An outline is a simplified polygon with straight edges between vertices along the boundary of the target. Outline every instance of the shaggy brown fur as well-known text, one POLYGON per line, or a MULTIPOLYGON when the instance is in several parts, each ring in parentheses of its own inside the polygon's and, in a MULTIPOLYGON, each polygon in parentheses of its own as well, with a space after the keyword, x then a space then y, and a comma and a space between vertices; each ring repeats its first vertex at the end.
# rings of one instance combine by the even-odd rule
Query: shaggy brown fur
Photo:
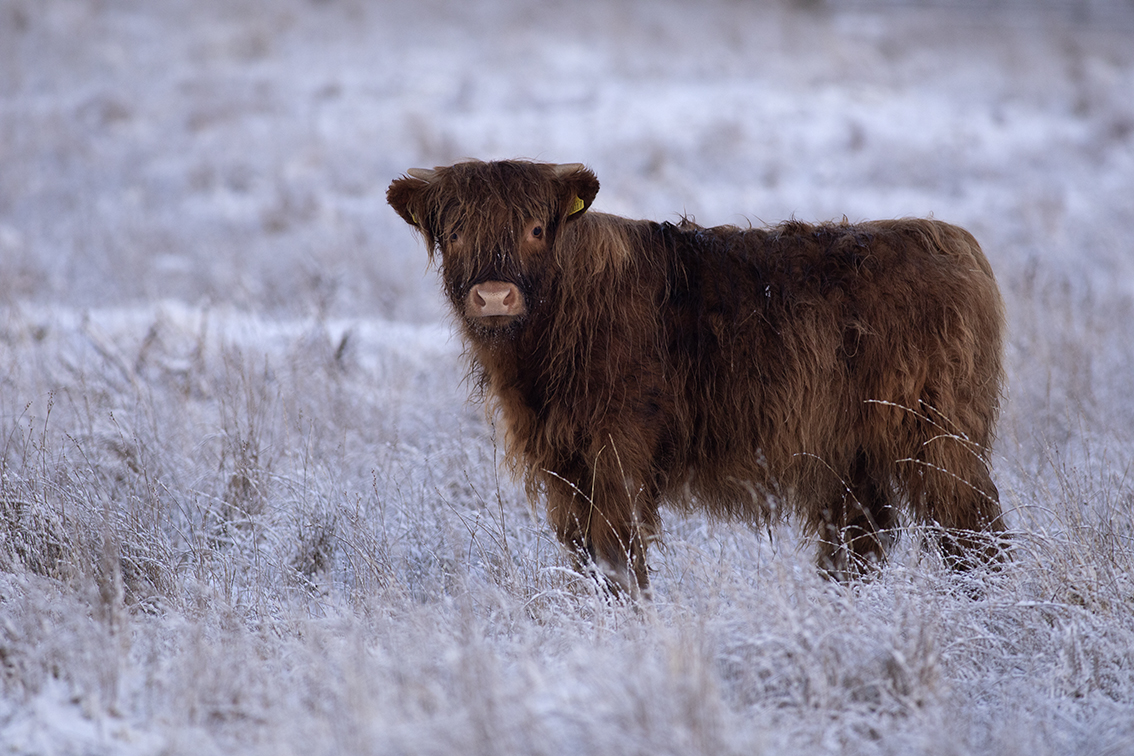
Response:
POLYGON ((600 187, 595 175, 581 166, 472 161, 398 178, 389 187, 388 202, 423 235, 431 254, 440 250, 443 282, 464 330, 475 373, 507 425, 507 454, 533 494, 546 492, 549 521, 583 567, 595 562, 614 583, 633 590, 647 588, 646 546, 660 534, 659 504, 663 502, 763 523, 794 513, 821 539, 820 568, 845 579, 884 555, 903 504, 915 520, 940 526, 943 551, 958 566, 997 554, 976 531, 1003 531, 998 495, 987 464, 1001 387, 1002 301, 989 264, 972 235, 948 223, 919 219, 813 225, 792 221, 771 228, 700 227, 688 221, 675 225, 586 212, 600 187), (510 304, 484 306, 475 286, 489 282, 510 304))

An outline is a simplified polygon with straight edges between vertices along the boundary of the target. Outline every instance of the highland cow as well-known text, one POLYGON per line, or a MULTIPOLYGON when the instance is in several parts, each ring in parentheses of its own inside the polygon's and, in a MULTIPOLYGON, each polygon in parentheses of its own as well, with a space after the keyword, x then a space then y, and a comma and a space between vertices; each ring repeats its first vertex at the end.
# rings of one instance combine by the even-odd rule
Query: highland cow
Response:
POLYGON ((904 517, 929 525, 947 560, 959 568, 998 557, 994 536, 1004 528, 987 460, 1001 391, 1002 302, 990 265, 970 233, 941 221, 914 219, 815 225, 794 221, 760 229, 630 220, 589 210, 600 183, 583 165, 469 161, 431 170, 413 169, 390 185, 387 200, 424 238, 432 259, 438 250, 443 284, 463 332, 475 377, 505 423, 508 461, 524 477, 530 497, 546 494, 548 519, 580 568, 602 577, 612 589, 647 590, 646 547, 660 536, 660 503, 763 524, 794 514, 820 542, 819 567, 833 578, 848 579, 882 559, 904 517))

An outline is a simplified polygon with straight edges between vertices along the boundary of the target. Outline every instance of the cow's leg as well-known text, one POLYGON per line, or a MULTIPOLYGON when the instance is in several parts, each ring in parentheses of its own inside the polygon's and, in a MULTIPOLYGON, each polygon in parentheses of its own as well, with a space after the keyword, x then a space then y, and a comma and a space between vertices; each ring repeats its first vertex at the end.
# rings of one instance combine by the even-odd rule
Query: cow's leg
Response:
POLYGON ((821 512, 823 516, 820 528, 820 549, 818 565, 827 576, 840 581, 846 581, 861 575, 872 567, 883 562, 893 538, 893 529, 897 521, 889 486, 877 477, 871 475, 864 455, 860 453, 846 479, 842 481, 841 490, 829 498, 829 506, 821 512))
POLYGON ((989 564, 1003 561, 1007 555, 1004 548, 1005 527, 997 489, 990 476, 983 460, 970 452, 948 461, 952 467, 936 466, 925 474, 927 520, 942 529, 936 536, 946 563, 955 569, 966 570, 981 564, 989 564))
POLYGON ((616 595, 626 593, 635 597, 648 595, 649 582, 646 556, 648 545, 656 536, 660 525, 654 492, 612 475, 596 475, 597 469, 589 469, 578 477, 559 474, 553 477, 548 486, 548 515, 559 539, 568 548, 577 571, 598 576, 607 590, 616 595))

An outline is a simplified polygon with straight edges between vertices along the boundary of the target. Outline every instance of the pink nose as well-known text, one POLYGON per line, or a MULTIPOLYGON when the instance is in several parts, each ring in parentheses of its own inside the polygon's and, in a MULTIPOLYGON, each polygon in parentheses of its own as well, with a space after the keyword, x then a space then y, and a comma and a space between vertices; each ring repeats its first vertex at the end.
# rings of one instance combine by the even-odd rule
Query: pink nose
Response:
POLYGON ((515 316, 524 314, 525 310, 523 297, 519 290, 514 284, 498 281, 486 281, 473 286, 466 298, 466 315, 471 318, 497 316, 515 316))

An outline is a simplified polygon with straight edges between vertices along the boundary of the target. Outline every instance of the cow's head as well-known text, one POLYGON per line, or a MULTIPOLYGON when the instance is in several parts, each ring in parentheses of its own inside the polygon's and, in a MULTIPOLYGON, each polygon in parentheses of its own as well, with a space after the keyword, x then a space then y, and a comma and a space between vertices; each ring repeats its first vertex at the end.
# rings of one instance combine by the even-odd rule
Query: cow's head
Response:
POLYGON ((386 193, 389 204, 424 237, 431 257, 439 250, 446 291, 457 313, 476 332, 499 333, 520 326, 545 294, 553 268, 553 249, 562 228, 588 210, 600 186, 596 176, 581 164, 556 165, 516 161, 489 162, 471 161, 432 169, 410 169, 405 177, 394 180, 386 193))

